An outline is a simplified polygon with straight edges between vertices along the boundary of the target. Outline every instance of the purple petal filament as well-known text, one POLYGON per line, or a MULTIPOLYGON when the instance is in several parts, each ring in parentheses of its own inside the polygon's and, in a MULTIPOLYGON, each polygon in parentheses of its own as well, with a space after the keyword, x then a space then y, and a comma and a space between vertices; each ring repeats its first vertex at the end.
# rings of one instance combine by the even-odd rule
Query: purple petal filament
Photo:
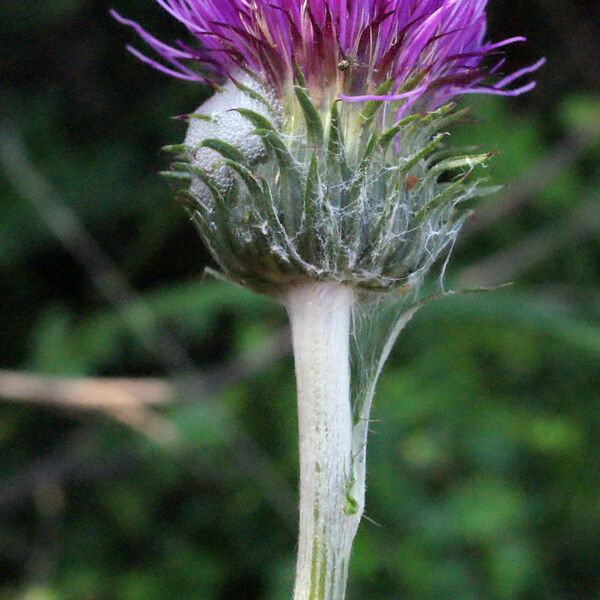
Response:
POLYGON ((178 41, 177 47, 164 44, 135 23, 112 11, 112 15, 121 23, 132 28, 158 56, 159 60, 151 58, 130 47, 133 54, 160 71, 177 78, 214 84, 242 69, 264 76, 277 91, 291 83, 299 69, 311 90, 317 92, 333 88, 340 99, 349 102, 363 102, 371 100, 395 101, 404 100, 404 110, 416 103, 431 110, 460 94, 486 94, 514 96, 530 91, 536 84, 532 81, 516 87, 510 87, 515 81, 541 68, 543 60, 494 81, 494 76, 504 64, 504 59, 497 60, 495 66, 485 67, 486 59, 501 53, 501 49, 511 44, 525 41, 524 37, 515 37, 494 43, 486 42, 486 0, 157 0, 161 7, 182 24, 200 43, 196 50, 178 41), (377 93, 377 88, 386 82, 390 84, 384 93, 377 93))

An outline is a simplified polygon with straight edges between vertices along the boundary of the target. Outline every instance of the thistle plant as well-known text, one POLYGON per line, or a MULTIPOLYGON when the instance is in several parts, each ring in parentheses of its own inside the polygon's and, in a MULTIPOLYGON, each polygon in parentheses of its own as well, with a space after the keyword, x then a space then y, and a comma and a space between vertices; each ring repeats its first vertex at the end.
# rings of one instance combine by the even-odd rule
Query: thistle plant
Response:
POLYGON ((184 143, 167 147, 175 159, 166 173, 225 278, 279 300, 290 316, 297 381, 300 460, 300 523, 295 600, 343 600, 352 545, 365 507, 366 446, 370 411, 378 376, 400 331, 426 300, 423 290, 433 267, 448 256, 475 198, 494 191, 481 174, 490 153, 458 151, 449 144, 447 128, 467 115, 457 105, 457 98, 469 94, 519 95, 535 87, 535 82, 522 79, 539 68, 543 61, 502 76, 504 48, 525 38, 517 37, 494 43, 486 41, 486 0, 157 0, 163 8, 185 26, 198 43, 166 45, 136 24, 114 12, 115 19, 133 28, 156 54, 156 59, 129 48, 139 59, 174 77, 211 86, 214 96, 185 118, 190 123, 184 143))

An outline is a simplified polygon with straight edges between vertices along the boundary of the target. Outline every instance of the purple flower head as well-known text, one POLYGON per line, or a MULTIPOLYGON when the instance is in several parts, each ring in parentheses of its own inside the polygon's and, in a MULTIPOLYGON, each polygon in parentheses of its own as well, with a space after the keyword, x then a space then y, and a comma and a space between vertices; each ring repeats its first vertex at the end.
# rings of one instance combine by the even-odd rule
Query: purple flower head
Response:
POLYGON ((323 90, 333 90, 343 101, 356 102, 378 99, 390 101, 404 100, 402 113, 415 103, 424 109, 435 109, 456 95, 473 93, 515 96, 535 88, 535 81, 518 82, 542 66, 544 59, 504 77, 497 76, 504 64, 503 47, 526 40, 521 36, 494 43, 486 41, 486 0, 156 0, 164 9, 187 28, 200 43, 196 48, 178 40, 174 45, 164 44, 137 24, 111 11, 118 21, 133 28, 162 60, 155 60, 130 47, 134 55, 161 71, 178 78, 206 83, 219 82, 241 70, 248 70, 264 77, 280 93, 291 82, 302 76, 316 101, 323 95, 323 90))

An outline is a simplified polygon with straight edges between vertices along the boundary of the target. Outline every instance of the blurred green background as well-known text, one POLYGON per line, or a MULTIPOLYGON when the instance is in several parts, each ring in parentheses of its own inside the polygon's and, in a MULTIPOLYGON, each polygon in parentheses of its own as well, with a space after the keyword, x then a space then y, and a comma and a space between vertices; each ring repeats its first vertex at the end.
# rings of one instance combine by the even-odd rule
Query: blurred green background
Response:
MULTIPOLYGON (((168 161, 158 148, 182 140, 183 125, 169 117, 194 110, 208 94, 201 87, 168 79, 132 59, 122 47, 135 37, 109 19, 107 2, 94 0, 3 1, 0 5, 0 456, 0 598, 35 600, 290 599, 295 551, 297 457, 293 365, 289 355, 284 311, 271 301, 201 276, 210 258, 158 173, 168 161)), ((600 72, 600 6, 596 0, 491 1, 490 37, 528 34, 530 42, 510 52, 515 67, 549 56, 535 92, 517 100, 471 99, 478 121, 456 132, 455 142, 499 150, 488 171, 494 181, 509 184, 502 193, 482 204, 455 251, 448 277, 448 287, 516 283, 499 292, 442 300, 425 308, 403 333, 382 378, 376 398, 369 459, 368 516, 358 536, 352 565, 349 600, 580 600, 600 598, 600 72)), ((183 33, 151 0, 114 0, 113 6, 168 40, 183 33)))

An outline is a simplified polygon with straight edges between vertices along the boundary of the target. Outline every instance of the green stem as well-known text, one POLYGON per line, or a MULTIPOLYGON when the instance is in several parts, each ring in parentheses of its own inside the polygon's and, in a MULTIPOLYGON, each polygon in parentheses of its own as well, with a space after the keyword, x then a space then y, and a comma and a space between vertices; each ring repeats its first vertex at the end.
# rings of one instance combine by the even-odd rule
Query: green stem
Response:
POLYGON ((298 392, 300 467, 300 528, 294 600, 344 600, 351 549, 362 511, 353 498, 353 439, 350 394, 350 375, 349 344, 351 311, 354 301, 354 292, 349 288, 331 283, 313 283, 294 287, 288 291, 285 301, 291 320, 298 392))

